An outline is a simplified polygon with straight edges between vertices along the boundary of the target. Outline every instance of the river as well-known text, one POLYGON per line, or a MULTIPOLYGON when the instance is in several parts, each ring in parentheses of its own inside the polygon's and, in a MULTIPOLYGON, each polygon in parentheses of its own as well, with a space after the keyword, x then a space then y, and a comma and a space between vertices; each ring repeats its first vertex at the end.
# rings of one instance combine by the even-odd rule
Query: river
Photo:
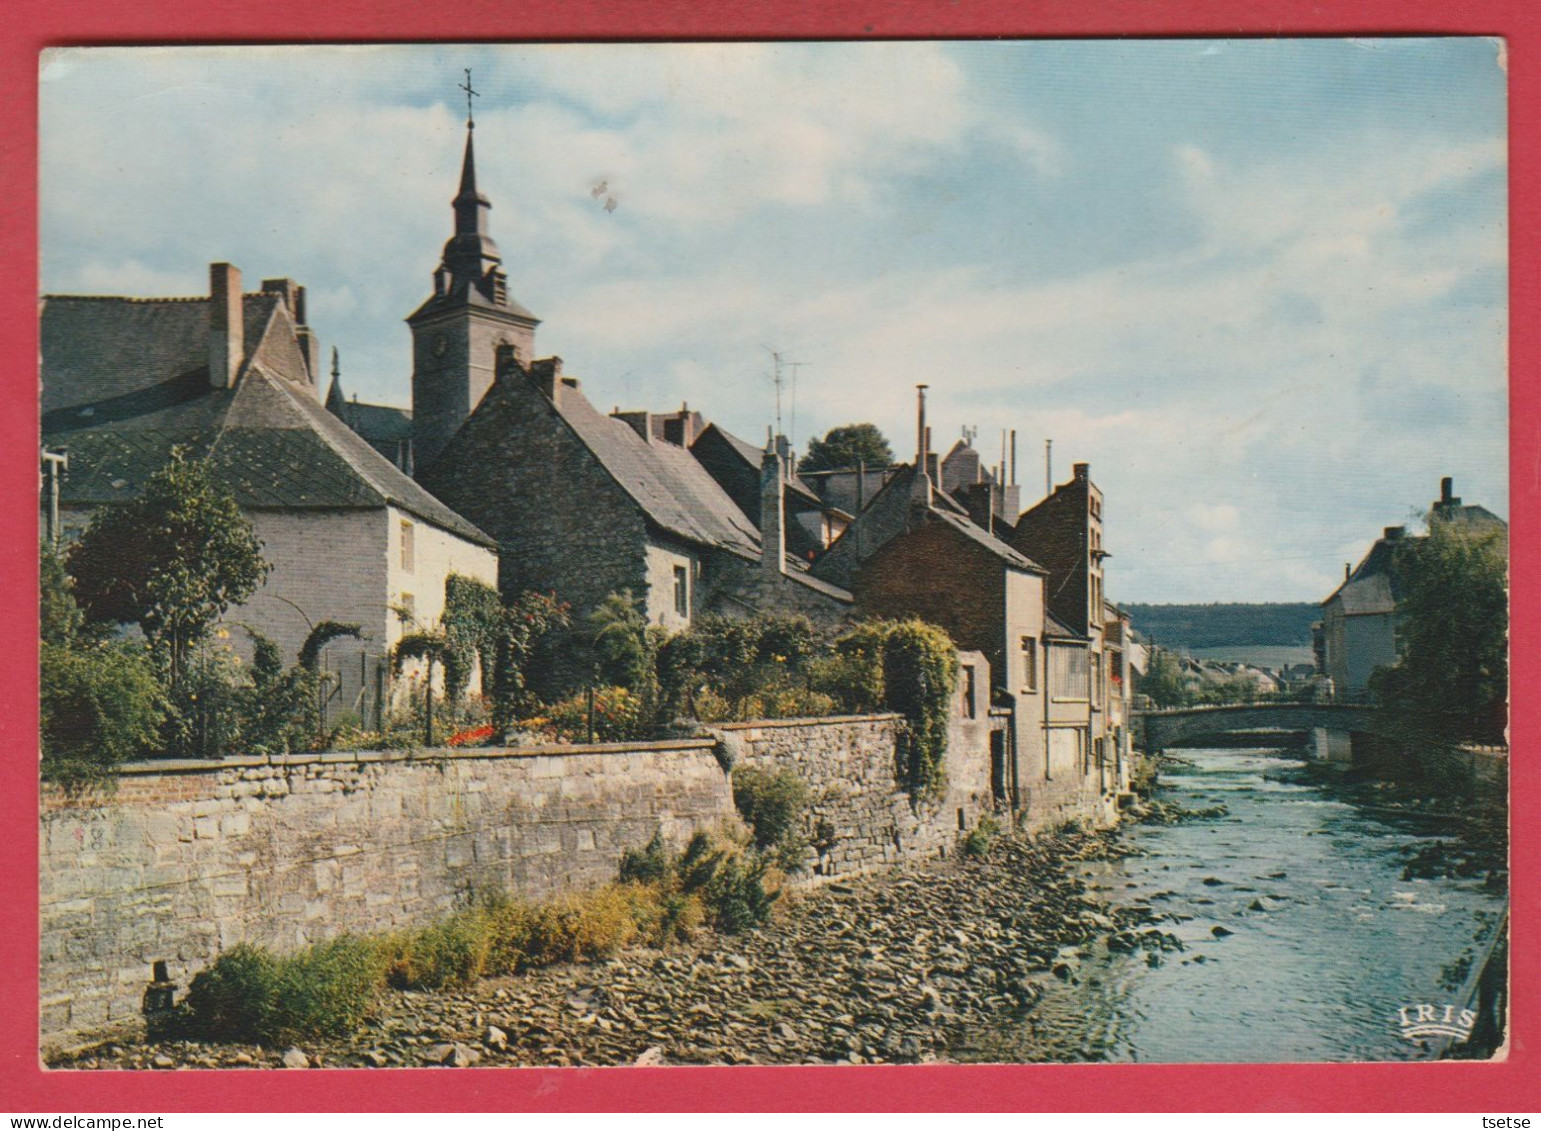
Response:
POLYGON ((1013 1060, 1029 1046, 1061 1059, 1161 1062, 1266 1062, 1424 1059, 1430 1053, 1401 1034, 1400 1007, 1453 1002, 1467 964, 1502 912, 1504 893, 1484 876, 1403 878, 1410 861, 1456 835, 1464 819, 1460 814, 1366 803, 1367 791, 1344 788, 1283 751, 1180 750, 1185 765, 1163 767, 1158 798, 1196 811, 1224 806, 1225 814, 1165 825, 1135 824, 1121 835, 1132 855, 1080 866, 1087 889, 1116 905, 1148 905, 1165 919, 1156 925, 1180 938, 1184 949, 1110 954, 1101 944, 1082 955, 1072 979, 1047 979, 1044 995, 1025 1017, 980 1036, 967 1059, 1013 1060))

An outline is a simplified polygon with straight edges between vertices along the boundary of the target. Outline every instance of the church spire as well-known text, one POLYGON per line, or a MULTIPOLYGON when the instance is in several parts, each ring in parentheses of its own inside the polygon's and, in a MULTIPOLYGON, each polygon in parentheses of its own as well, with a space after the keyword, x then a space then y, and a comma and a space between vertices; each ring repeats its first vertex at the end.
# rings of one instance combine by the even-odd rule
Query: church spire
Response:
POLYGON ((331 383, 324 406, 334 415, 346 421, 346 398, 342 387, 340 369, 338 348, 334 346, 332 350, 331 383))
POLYGON ((484 297, 497 303, 506 295, 504 275, 500 267, 501 257, 496 244, 488 233, 491 201, 477 189, 475 168, 473 98, 480 95, 471 86, 471 71, 466 69, 466 82, 460 86, 467 96, 466 138, 459 189, 452 203, 454 214, 454 234, 445 246, 438 280, 440 293, 468 283, 480 290, 484 297))

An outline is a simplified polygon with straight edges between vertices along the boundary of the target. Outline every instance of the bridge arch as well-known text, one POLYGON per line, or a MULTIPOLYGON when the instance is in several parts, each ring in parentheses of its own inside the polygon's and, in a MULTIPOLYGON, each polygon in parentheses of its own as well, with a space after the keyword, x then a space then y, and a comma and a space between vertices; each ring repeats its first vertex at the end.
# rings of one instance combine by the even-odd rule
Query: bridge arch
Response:
POLYGON ((1365 733, 1372 729, 1374 710, 1364 705, 1297 703, 1255 703, 1156 710, 1136 713, 1145 750, 1151 751, 1183 744, 1205 736, 1256 730, 1312 731, 1318 729, 1350 733, 1365 733))

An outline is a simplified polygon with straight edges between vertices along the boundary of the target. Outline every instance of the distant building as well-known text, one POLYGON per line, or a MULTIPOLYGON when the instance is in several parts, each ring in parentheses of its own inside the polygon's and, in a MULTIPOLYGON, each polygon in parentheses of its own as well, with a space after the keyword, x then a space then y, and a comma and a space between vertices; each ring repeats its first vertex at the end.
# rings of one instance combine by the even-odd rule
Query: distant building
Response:
MULTIPOLYGON (((1402 583, 1396 553, 1403 542, 1420 536, 1408 534, 1404 526, 1387 527, 1355 568, 1345 567, 1345 580, 1323 604, 1319 634, 1314 629, 1314 642, 1324 674, 1330 678, 1337 698, 1355 699, 1367 696, 1373 672, 1396 663, 1398 653, 1396 630, 1402 583)), ((1430 506, 1430 521, 1451 523, 1471 533, 1498 532, 1507 540, 1507 527, 1503 520, 1482 506, 1464 504, 1453 492, 1453 480, 1446 476, 1441 483, 1441 497, 1430 506)))
POLYGON ((350 401, 344 393, 337 349, 333 348, 331 380, 325 403, 328 410, 407 475, 414 474, 414 458, 411 409, 358 402, 356 396, 350 401))
POLYGON ((264 280, 260 292, 242 294, 240 271, 222 262, 211 267, 211 295, 189 298, 45 296, 41 311, 43 444, 68 453, 68 470, 60 480, 60 513, 66 536, 83 528, 96 508, 132 498, 176 450, 208 462, 217 481, 231 492, 254 528, 272 570, 256 595, 225 618, 233 627, 245 625, 273 640, 292 664, 312 626, 324 620, 359 623, 364 638, 334 640, 322 658, 341 683, 333 703, 369 719, 387 702, 388 654, 403 632, 403 619, 392 608, 409 608, 417 623, 432 624, 441 613, 446 576, 453 571, 490 582, 496 577, 495 542, 433 496, 327 411, 318 398, 318 343, 305 321, 304 289, 287 279, 264 280))

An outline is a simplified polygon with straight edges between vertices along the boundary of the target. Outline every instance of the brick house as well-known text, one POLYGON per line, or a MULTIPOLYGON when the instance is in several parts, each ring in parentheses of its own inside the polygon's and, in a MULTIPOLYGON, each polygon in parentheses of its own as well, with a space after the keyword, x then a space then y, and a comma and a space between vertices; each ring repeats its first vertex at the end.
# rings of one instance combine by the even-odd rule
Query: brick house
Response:
MULTIPOLYGON (((322 661, 341 681, 330 710, 354 710, 371 723, 387 697, 387 656, 404 629, 392 606, 411 606, 419 623, 433 623, 442 611, 445 578, 451 571, 494 582, 497 558, 493 539, 436 499, 326 410, 319 400, 316 338, 305 322, 304 289, 287 279, 266 280, 258 293, 242 294, 240 272, 227 264, 214 264, 208 297, 161 299, 45 295, 41 308, 42 439, 45 450, 66 450, 69 469, 60 477, 60 515, 65 537, 83 528, 96 507, 128 499, 179 447, 191 458, 207 458, 217 482, 230 490, 253 526, 272 569, 260 590, 225 618, 270 637, 292 664, 312 625, 326 619, 361 624, 363 640, 337 639, 327 646, 322 661)), ((244 646, 246 634, 236 631, 231 642, 244 646)))
POLYGON ((1112 681, 1106 644, 1106 606, 1104 588, 1104 560, 1111 555, 1103 547, 1103 495, 1090 478, 1089 463, 1076 463, 1072 477, 1018 517, 1009 540, 1013 547, 1042 564, 1047 571, 1046 596, 1048 611, 1061 630, 1054 638, 1050 668, 1051 702, 1060 706, 1052 711, 1051 762, 1062 765, 1076 760, 1087 774, 1096 773, 1105 794, 1112 795, 1126 787, 1119 779, 1108 724, 1108 698, 1112 681), (1072 736, 1067 732, 1073 728, 1085 732, 1072 736))

